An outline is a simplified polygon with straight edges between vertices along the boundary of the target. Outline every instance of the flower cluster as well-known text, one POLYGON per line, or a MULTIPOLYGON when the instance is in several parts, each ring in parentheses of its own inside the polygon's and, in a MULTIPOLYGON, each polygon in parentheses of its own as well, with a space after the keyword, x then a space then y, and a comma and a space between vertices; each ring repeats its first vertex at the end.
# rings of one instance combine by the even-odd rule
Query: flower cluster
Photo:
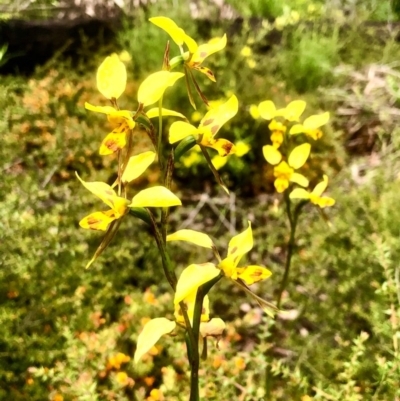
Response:
POLYGON ((293 138, 302 136, 306 140, 316 141, 322 137, 321 127, 328 123, 330 117, 328 112, 308 117, 300 124, 300 119, 306 107, 306 103, 301 100, 296 100, 291 102, 284 108, 277 109, 275 105, 272 101, 269 100, 259 103, 256 113, 261 117, 269 122, 268 127, 270 131, 270 139, 272 144, 263 146, 263 154, 267 162, 274 166, 275 188, 280 193, 290 189, 289 199, 301 199, 308 200, 322 208, 332 206, 335 202, 333 198, 322 196, 328 185, 328 177, 324 175, 323 180, 310 192, 305 189, 309 186, 309 180, 302 174, 296 171, 302 168, 308 160, 311 150, 311 145, 308 141, 301 144, 294 144, 293 138), (299 185, 301 188, 291 189, 291 183, 299 185))

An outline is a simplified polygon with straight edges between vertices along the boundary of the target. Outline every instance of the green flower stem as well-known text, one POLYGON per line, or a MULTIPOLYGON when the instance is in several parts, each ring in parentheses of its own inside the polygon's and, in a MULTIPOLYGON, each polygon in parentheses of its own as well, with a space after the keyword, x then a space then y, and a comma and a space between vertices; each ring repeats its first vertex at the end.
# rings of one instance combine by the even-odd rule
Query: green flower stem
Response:
POLYGON ((191 362, 191 373, 190 396, 190 401, 200 401, 199 388, 199 376, 200 356, 198 346, 199 348, 200 327, 202 311, 203 311, 203 304, 204 298, 208 293, 212 287, 214 285, 220 280, 223 275, 222 273, 216 277, 198 288, 196 298, 193 317, 193 329, 194 345, 195 351, 192 349, 193 360, 191 362))
POLYGON ((163 240, 162 235, 158 227, 153 214, 148 210, 149 215, 151 220, 154 238, 155 238, 160 255, 161 256, 164 273, 169 283, 174 291, 176 290, 176 285, 177 281, 176 277, 175 272, 170 259, 165 247, 165 244, 163 240))
POLYGON ((162 172, 163 168, 163 158, 162 139, 163 130, 162 111, 162 107, 163 97, 162 95, 159 101, 159 118, 158 137, 158 141, 157 150, 159 161, 160 169, 162 172))
POLYGON ((284 196, 285 203, 286 207, 286 214, 287 214, 290 226, 290 237, 288 242, 286 258, 284 274, 281 282, 277 298, 277 304, 278 310, 280 307, 283 293, 287 287, 292 259, 295 247, 295 239, 298 220, 301 213, 301 210, 308 201, 300 201, 292 211, 292 204, 291 200, 289 196, 289 191, 285 191, 284 196))

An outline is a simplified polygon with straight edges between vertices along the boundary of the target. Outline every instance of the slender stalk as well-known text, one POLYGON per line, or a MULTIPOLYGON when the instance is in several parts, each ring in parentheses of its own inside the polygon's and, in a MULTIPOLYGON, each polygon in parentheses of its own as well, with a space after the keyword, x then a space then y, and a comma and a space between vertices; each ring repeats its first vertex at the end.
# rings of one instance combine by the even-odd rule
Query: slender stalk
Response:
POLYGON ((163 240, 162 235, 158 227, 153 214, 148 210, 149 215, 152 223, 153 234, 156 241, 159 252, 161 256, 163 269, 165 275, 169 283, 174 291, 175 293, 177 280, 176 277, 175 272, 165 248, 165 244, 163 240))
POLYGON ((287 286, 289 278, 291 263, 295 248, 296 244, 295 243, 296 232, 298 220, 302 208, 308 201, 302 201, 296 205, 293 211, 292 208, 292 203, 290 199, 288 191, 285 191, 284 197, 286 208, 286 214, 287 214, 290 226, 290 235, 287 247, 287 252, 286 257, 284 274, 281 281, 277 298, 277 304, 278 310, 280 307, 283 293, 287 286))
POLYGON ((159 161, 160 169, 162 172, 163 168, 163 158, 162 139, 163 134, 162 107, 163 97, 162 95, 159 101, 159 118, 158 137, 158 141, 157 150, 159 161))
POLYGON ((205 297, 213 286, 220 280, 223 274, 220 275, 211 280, 198 288, 196 298, 193 317, 193 324, 192 328, 194 339, 194 347, 197 350, 192 350, 192 354, 193 358, 191 362, 191 368, 190 397, 189 401, 200 401, 199 388, 199 374, 200 358, 199 347, 200 329, 201 317, 203 310, 203 303, 205 297))

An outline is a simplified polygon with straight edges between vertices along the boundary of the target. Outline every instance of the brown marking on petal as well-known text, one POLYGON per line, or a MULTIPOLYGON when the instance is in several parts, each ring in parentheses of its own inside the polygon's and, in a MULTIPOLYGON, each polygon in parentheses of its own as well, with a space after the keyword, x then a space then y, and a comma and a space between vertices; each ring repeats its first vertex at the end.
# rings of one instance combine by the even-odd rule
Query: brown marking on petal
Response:
POLYGON ((211 131, 214 136, 215 134, 218 130, 219 129, 219 125, 213 125, 215 126, 211 127, 211 131))
POLYGON ((238 249, 237 246, 236 246, 232 248, 230 252, 232 254, 234 254, 237 250, 238 249))
POLYGON ((256 270, 250 275, 253 277, 260 277, 262 275, 262 271, 260 270, 256 270))
POLYGON ((116 152, 121 149, 121 148, 118 143, 114 140, 112 139, 108 139, 104 144, 107 148, 113 152, 116 152))
POLYGON ((200 52, 199 56, 202 58, 206 58, 208 56, 208 52, 202 51, 204 52, 200 52))
POLYGON ((89 229, 93 230, 97 230, 98 228, 99 223, 103 222, 102 221, 101 219, 96 218, 92 216, 90 217, 88 217, 86 221, 89 227, 89 229))
POLYGON ((114 196, 114 191, 111 189, 107 189, 103 192, 107 195, 110 196, 114 196))
POLYGON ((215 121, 213 120, 215 119, 212 118, 208 119, 201 124, 204 126, 209 125, 215 121))
POLYGON ((226 155, 229 154, 233 146, 233 144, 229 142, 228 142, 226 143, 222 146, 222 147, 226 153, 226 155))

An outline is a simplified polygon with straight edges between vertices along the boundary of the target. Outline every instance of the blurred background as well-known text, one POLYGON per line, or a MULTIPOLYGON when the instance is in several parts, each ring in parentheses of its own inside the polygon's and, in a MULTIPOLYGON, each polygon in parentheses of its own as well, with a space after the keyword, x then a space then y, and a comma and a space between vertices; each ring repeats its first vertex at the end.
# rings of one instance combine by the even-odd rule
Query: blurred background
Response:
MULTIPOLYGON (((175 172, 175 190, 185 205, 172 213, 170 231, 187 227, 209 233, 224 255, 229 239, 252 221, 255 244, 246 261, 268 266, 274 275, 267 282, 254 286, 259 295, 272 301, 282 276, 289 231, 281 197, 274 193, 272 168, 263 159, 261 147, 269 142, 268 123, 253 113, 254 106, 267 99, 282 107, 295 98, 307 101, 306 116, 329 110, 331 119, 305 168, 314 185, 324 172, 330 176, 329 193, 337 202, 323 217, 310 205, 300 220, 296 253, 283 306, 288 312, 271 321, 247 295, 225 281, 210 295, 213 315, 225 319, 228 327, 218 346, 210 341, 208 359, 202 364, 201 381, 204 400, 342 400, 400 400, 400 214, 399 201, 400 179, 400 4, 398 0, 116 0, 112 1, 0 0, 0 400, 64 401, 69 400, 188 400, 188 379, 185 349, 181 338, 164 338, 137 367, 132 360, 138 333, 149 318, 173 315, 172 296, 163 277, 160 260, 147 227, 139 220, 125 219, 115 240, 89 270, 83 269, 101 241, 101 235, 78 228, 78 221, 101 205, 75 179, 76 170, 85 181, 113 181, 116 159, 98 155, 99 144, 109 128, 103 116, 85 111, 84 104, 106 105, 96 86, 96 69, 106 56, 116 51, 128 68, 128 87, 119 101, 120 107, 135 111, 137 87, 147 75, 160 69, 168 34, 148 22, 149 17, 162 15, 173 19, 200 44, 227 32, 228 44, 225 50, 208 57, 205 64, 217 75, 216 84, 199 75, 196 79, 209 100, 217 104, 235 93, 239 99, 239 114, 221 129, 221 136, 240 144, 241 154, 232 156, 219 171, 232 193, 228 196, 220 189, 200 156, 194 151, 183 157, 175 172)), ((163 106, 182 112, 195 125, 207 110, 199 100, 197 112, 190 106, 183 83, 168 91, 163 106)), ((211 261, 213 255, 182 244, 169 246, 178 270, 190 264, 211 261)), ((160 180, 155 165, 133 187, 138 190, 160 180)), ((135 144, 138 153, 152 148, 144 132, 136 131, 135 144)), ((180 52, 171 42, 171 57, 180 52)), ((164 135, 172 121, 165 120, 164 135)))

